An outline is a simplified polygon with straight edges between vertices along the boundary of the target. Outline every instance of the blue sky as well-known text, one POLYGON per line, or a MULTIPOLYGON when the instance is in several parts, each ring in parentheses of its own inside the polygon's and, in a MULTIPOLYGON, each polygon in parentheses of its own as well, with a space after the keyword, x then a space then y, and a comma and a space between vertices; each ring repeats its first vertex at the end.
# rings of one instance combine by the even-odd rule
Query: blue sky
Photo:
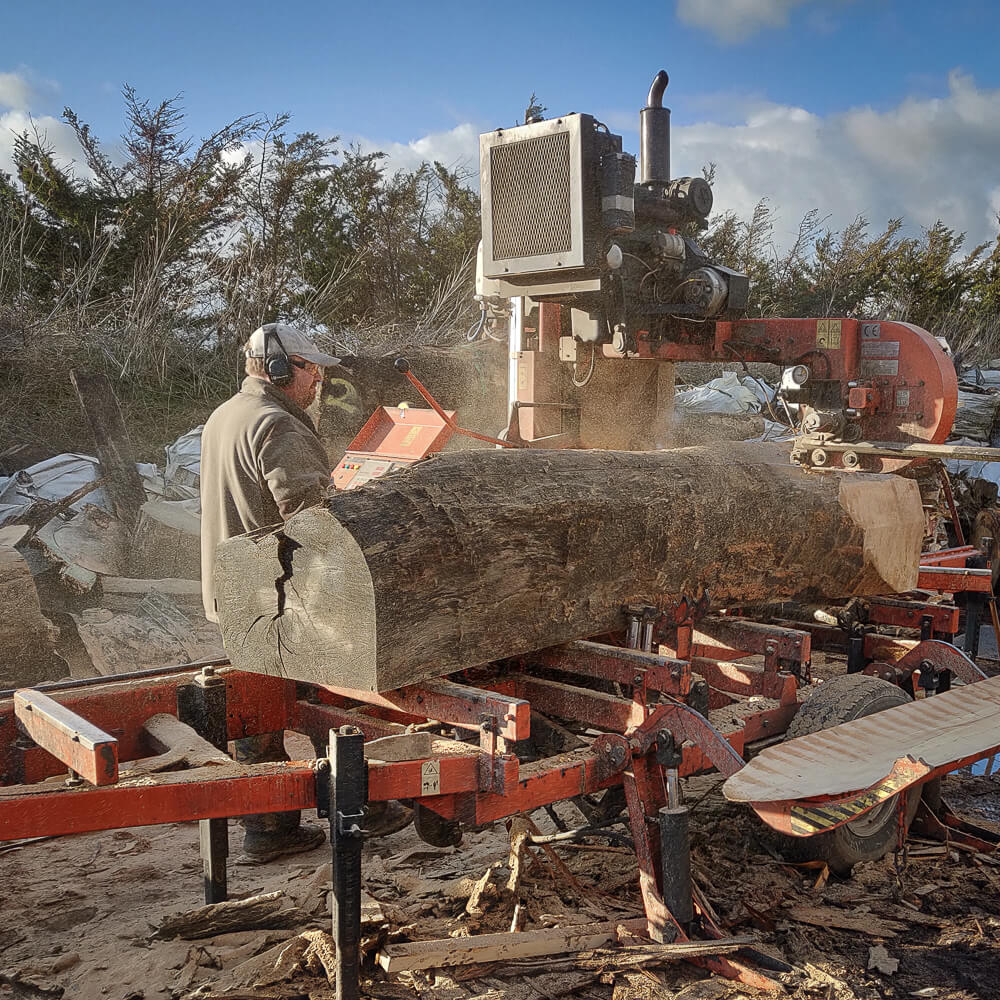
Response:
POLYGON ((980 0, 671 0, 629 6, 592 2, 284 3, 174 0, 168 4, 52 0, 48 5, 8 3, 0 18, 0 170, 6 166, 11 134, 33 116, 63 155, 73 156, 72 143, 56 119, 67 104, 113 144, 122 128, 120 89, 126 82, 153 102, 181 93, 193 133, 206 134, 239 114, 292 112, 291 129, 332 134, 390 151, 396 164, 411 166, 426 156, 475 167, 477 132, 516 122, 533 90, 553 114, 588 110, 625 135, 626 148, 637 151, 636 116, 655 71, 665 67, 672 77, 666 103, 674 110, 674 174, 695 173, 708 159, 717 162, 716 206, 746 213, 764 196, 779 214, 779 238, 792 232, 803 212, 816 206, 838 227, 864 212, 876 227, 901 214, 916 228, 939 217, 977 240, 995 239, 1000 196, 1000 29, 996 2, 980 0))

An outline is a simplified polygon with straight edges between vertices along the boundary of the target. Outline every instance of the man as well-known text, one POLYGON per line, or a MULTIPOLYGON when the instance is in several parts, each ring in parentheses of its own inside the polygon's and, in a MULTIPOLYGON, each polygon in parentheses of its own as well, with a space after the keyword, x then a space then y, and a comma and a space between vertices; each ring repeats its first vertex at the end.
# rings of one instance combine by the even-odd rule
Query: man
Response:
MULTIPOLYGON (((256 330, 244 346, 246 376, 238 393, 214 410, 203 428, 201 459, 201 559, 203 603, 207 619, 217 622, 214 577, 217 544, 231 537, 279 524, 301 509, 321 503, 331 481, 327 455, 306 408, 314 401, 325 367, 340 365, 340 359, 321 351, 303 332, 284 324, 268 324, 256 330)), ((298 811, 245 816, 244 852, 248 861, 261 864, 282 855, 311 850, 325 840, 323 830, 301 826, 298 811)), ((249 763, 285 759, 282 732, 236 740, 236 759, 249 763)))

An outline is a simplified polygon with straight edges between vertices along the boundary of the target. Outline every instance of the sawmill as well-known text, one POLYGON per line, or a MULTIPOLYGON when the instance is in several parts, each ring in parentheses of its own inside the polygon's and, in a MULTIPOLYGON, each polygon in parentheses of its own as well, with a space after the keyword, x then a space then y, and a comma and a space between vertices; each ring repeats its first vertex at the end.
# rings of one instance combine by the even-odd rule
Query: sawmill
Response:
MULTIPOLYGON (((476 286, 484 325, 507 344, 508 423, 505 428, 466 427, 460 409, 444 409, 406 359, 396 363, 400 388, 415 391, 425 405, 381 406, 333 470, 330 497, 267 533, 232 538, 218 550, 217 601, 226 658, 0 693, 0 841, 197 820, 207 904, 227 900, 227 822, 242 815, 308 808, 330 823, 338 998, 359 997, 362 847, 367 803, 406 801, 423 842, 459 848, 467 831, 569 800, 594 830, 625 825, 634 847, 644 915, 629 931, 647 941, 690 946, 688 961, 753 988, 778 991, 782 964, 751 946, 711 950, 726 934, 691 880, 689 817, 683 779, 717 770, 726 793, 778 834, 789 857, 820 859, 838 874, 897 850, 911 829, 992 852, 998 838, 951 813, 939 778, 1000 751, 1000 679, 988 678, 976 663, 980 621, 992 612, 991 540, 964 538, 942 458, 997 459, 991 449, 945 444, 955 421, 959 385, 952 360, 935 334, 907 322, 839 317, 749 318, 749 277, 710 258, 698 241, 714 205, 711 185, 701 177, 672 177, 666 72, 659 72, 641 109, 639 159, 592 114, 571 114, 487 132, 480 137, 482 232, 476 286), (718 440, 670 449, 676 363, 773 364, 783 371, 771 414, 791 428, 787 443, 718 440), (311 760, 243 765, 226 755, 230 740, 283 730, 307 735, 316 753, 311 760), (120 771, 185 741, 200 748, 183 770, 120 771), (820 649, 843 664, 840 674, 815 683, 811 659, 820 649)), ((385 945, 376 958, 386 972, 432 965, 440 951, 421 943, 385 945)), ((614 944, 620 928, 593 925, 586 940, 614 944)), ((465 961, 477 962, 475 937, 464 939, 465 961)))

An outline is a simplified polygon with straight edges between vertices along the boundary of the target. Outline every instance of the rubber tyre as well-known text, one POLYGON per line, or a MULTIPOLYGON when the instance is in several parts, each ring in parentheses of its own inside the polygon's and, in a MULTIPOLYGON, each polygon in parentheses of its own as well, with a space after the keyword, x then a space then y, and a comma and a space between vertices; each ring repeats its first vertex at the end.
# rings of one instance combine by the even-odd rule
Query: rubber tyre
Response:
MULTIPOLYGON (((786 853, 799 860, 824 860, 836 874, 848 875, 857 862, 879 860, 897 847, 899 822, 898 795, 856 820, 826 833, 806 838, 782 837, 786 853)), ((906 692, 890 682, 865 674, 850 674, 833 678, 819 686, 801 706, 786 733, 786 739, 803 736, 905 704, 912 700, 906 692)), ((904 820, 907 831, 919 804, 921 790, 919 786, 900 793, 906 797, 904 820)))

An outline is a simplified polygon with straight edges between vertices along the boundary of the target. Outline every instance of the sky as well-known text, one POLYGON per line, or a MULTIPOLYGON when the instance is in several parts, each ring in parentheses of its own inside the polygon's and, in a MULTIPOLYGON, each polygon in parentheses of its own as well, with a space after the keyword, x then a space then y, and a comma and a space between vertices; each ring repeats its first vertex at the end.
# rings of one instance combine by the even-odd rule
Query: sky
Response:
POLYGON ((574 111, 591 113, 623 135, 625 150, 638 153, 638 114, 655 73, 663 67, 671 75, 665 102, 672 110, 672 174, 683 177, 716 163, 715 207, 748 217, 758 199, 766 198, 775 214, 778 247, 789 244, 804 213, 814 208, 837 230, 863 214, 879 232, 890 218, 902 217, 913 236, 939 219, 967 236, 967 246, 997 239, 1000 204, 1000 7, 994 0, 665 0, 631 6, 590 0, 369 2, 178 0, 156 5, 124 0, 52 0, 43 6, 9 1, 0 5, 0 170, 9 170, 13 135, 32 123, 68 162, 80 156, 60 116, 67 105, 104 140, 113 157, 123 128, 121 89, 127 84, 153 103, 180 94, 192 137, 200 139, 240 115, 291 113, 290 132, 309 131, 388 152, 392 166, 409 167, 431 158, 469 171, 476 184, 479 132, 518 123, 533 91, 552 117, 574 111))

